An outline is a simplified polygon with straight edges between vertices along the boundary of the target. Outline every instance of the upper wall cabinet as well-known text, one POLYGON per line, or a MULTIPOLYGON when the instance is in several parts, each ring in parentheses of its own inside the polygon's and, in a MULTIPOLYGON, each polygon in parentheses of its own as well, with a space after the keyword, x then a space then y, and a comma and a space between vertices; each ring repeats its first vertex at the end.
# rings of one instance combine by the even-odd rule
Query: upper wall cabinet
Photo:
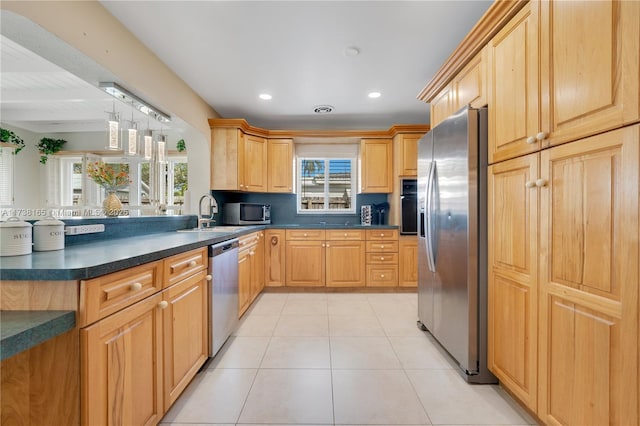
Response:
POLYGON ((486 47, 476 55, 454 78, 452 82, 453 96, 453 112, 457 111, 464 106, 468 105, 474 108, 478 108, 487 105, 487 56, 488 50, 486 47))
POLYGON ((213 190, 229 190, 263 192, 267 192, 267 139, 245 134, 236 128, 212 128, 211 159, 211 185, 213 190))
POLYGON ((398 145, 396 152, 397 156, 398 175, 402 177, 413 177, 417 176, 417 155, 418 141, 424 134, 398 134, 394 139, 394 143, 398 145))
POLYGON ((488 48, 485 48, 475 56, 431 102, 431 126, 432 128, 457 111, 461 108, 467 105, 476 108, 487 105, 487 59, 488 48))
POLYGON ((542 1, 540 5, 541 34, 540 59, 542 97, 545 101, 542 106, 542 116, 543 130, 547 135, 544 146, 554 145, 581 138, 637 121, 640 117, 640 68, 639 64, 640 48, 640 1, 594 1, 584 2, 562 1, 542 1))
POLYGON ((267 192, 267 139, 251 135, 244 135, 240 141, 239 162, 238 172, 240 184, 240 190, 255 192, 267 192))
POLYGON ((431 112, 430 124, 432 128, 441 122, 454 112, 454 96, 452 88, 454 84, 450 83, 438 93, 438 95, 431 101, 431 105, 430 114, 431 112))
POLYGON ((393 164, 392 139, 362 139, 360 146, 360 193, 389 193, 393 192, 393 164))
POLYGON ((489 114, 489 162, 492 163, 536 151, 542 148, 580 139, 638 121, 640 117, 640 1, 606 1, 584 2, 556 1, 531 1, 490 41, 488 54, 490 67, 489 114))
POLYGON ((267 163, 268 171, 268 192, 273 193, 293 193, 293 139, 268 139, 268 145, 267 163))
POLYGON ((536 137, 540 131, 538 87, 539 78, 538 65, 538 22, 537 3, 533 2, 526 5, 489 43, 488 50, 490 74, 489 82, 489 162, 493 163, 540 150, 542 136, 536 137))

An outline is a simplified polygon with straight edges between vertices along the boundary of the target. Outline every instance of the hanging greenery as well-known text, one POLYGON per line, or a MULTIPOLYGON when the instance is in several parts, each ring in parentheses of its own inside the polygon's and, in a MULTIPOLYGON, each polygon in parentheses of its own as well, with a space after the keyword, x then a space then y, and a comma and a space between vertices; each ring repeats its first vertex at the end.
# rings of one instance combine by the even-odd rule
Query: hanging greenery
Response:
POLYGON ((39 162, 42 164, 46 164, 49 155, 54 154, 62 149, 62 147, 67 141, 62 139, 42 138, 36 146, 41 154, 39 162))
POLYGON ((181 139, 177 142, 176 147, 178 152, 182 152, 186 150, 186 144, 184 140, 185 139, 181 139))
POLYGON ((9 129, 0 128, 0 141, 6 143, 11 144, 16 146, 16 147, 13 153, 14 155, 21 151, 25 146, 24 140, 12 131, 8 130, 9 129))

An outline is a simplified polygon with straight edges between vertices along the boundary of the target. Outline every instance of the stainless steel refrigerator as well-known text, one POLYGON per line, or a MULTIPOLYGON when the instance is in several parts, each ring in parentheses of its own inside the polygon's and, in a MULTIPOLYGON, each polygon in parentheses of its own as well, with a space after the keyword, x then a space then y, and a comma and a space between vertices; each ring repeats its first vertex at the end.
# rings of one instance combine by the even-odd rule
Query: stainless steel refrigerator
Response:
POLYGON ((486 357, 487 345, 487 219, 486 214, 487 150, 487 110, 465 107, 436 126, 419 141, 418 150, 418 310, 419 326, 429 331, 456 361, 464 378, 471 383, 496 383, 496 379, 487 369, 486 357))

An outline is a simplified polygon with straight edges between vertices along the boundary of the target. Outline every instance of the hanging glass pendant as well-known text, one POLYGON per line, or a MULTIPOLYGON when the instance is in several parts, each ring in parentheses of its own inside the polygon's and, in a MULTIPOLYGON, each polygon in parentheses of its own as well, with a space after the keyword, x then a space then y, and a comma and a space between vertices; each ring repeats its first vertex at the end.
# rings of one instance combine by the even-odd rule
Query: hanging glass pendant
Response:
POLYGON ((149 128, 143 131, 143 148, 142 146, 143 154, 143 158, 146 160, 151 160, 153 156, 153 141, 152 132, 149 128))
POLYGON ((138 144, 137 125, 134 121, 130 121, 127 131, 128 138, 127 143, 127 147, 126 154, 132 156, 138 155, 138 144))
POLYGON ((159 136, 158 134, 157 147, 157 162, 160 163, 166 163, 166 136, 162 134, 160 134, 159 136))
POLYGON ((120 150, 119 131, 119 120, 117 115, 115 111, 109 113, 108 122, 108 142, 107 149, 112 150, 120 150))

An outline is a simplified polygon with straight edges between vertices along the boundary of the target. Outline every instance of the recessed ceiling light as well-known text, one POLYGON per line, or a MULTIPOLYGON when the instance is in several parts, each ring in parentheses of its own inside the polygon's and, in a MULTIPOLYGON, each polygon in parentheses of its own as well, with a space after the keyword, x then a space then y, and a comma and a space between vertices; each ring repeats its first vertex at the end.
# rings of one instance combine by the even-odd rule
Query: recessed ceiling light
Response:
POLYGON ((382 95, 381 94, 380 92, 377 92, 373 91, 375 92, 370 92, 368 95, 368 97, 373 99, 378 98, 382 95))
POLYGON ((334 107, 330 105, 321 105, 314 107, 314 112, 320 114, 331 113, 334 109, 334 107))
POLYGON ((265 93, 261 93, 263 94, 259 94, 259 98, 263 100, 270 100, 272 99, 272 95, 265 93))
POLYGON ((353 57, 357 56, 360 52, 359 48, 355 47, 356 46, 353 46, 345 48, 344 53, 345 56, 349 57, 353 57))

